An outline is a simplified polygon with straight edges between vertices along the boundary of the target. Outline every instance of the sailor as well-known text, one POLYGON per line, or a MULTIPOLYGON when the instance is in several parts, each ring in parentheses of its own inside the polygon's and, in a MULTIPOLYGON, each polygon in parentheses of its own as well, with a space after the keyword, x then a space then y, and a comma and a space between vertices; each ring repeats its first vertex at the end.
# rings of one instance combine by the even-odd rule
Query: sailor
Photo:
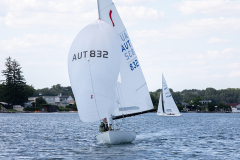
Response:
POLYGON ((107 119, 108 118, 104 118, 103 120, 102 118, 102 121, 100 125, 99 126, 99 130, 100 132, 104 132, 109 130, 107 119))

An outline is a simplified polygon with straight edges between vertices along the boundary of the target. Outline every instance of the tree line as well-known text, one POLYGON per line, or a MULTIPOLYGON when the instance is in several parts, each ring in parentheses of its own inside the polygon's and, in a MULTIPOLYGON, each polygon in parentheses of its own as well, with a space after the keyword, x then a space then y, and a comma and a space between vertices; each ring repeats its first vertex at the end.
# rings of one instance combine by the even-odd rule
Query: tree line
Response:
MULTIPOLYGON (((179 91, 175 92, 170 88, 170 91, 175 102, 179 102, 180 103, 184 102, 189 103, 198 97, 198 100, 211 100, 213 104, 220 103, 224 104, 229 103, 240 103, 240 88, 230 88, 217 90, 209 87, 210 88, 208 88, 201 90, 196 89, 186 90, 186 89, 180 92, 179 91)), ((163 90, 159 89, 154 92, 150 92, 150 95, 154 106, 158 106, 158 104, 160 93, 163 90)))

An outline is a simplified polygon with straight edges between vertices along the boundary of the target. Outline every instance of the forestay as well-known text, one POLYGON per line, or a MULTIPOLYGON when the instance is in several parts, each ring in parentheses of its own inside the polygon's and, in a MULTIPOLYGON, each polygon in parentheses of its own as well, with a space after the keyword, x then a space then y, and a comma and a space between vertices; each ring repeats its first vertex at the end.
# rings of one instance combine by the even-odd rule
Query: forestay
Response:
POLYGON ((176 105, 170 92, 165 79, 163 75, 162 76, 162 81, 163 85, 162 86, 163 96, 164 108, 164 112, 167 114, 180 114, 178 109, 176 105))
POLYGON ((120 67, 121 55, 121 47, 118 35, 114 29, 107 23, 101 20, 97 20, 92 23, 81 30, 73 42, 69 52, 68 61, 68 68, 70 80, 73 91, 77 105, 80 118, 82 121, 87 122, 96 121, 106 117, 113 112, 111 110, 114 104, 115 92, 115 87, 119 72, 120 67))
POLYGON ((128 34, 124 25, 122 21, 112 0, 98 0, 99 8, 99 14, 100 18, 111 25, 117 32, 119 36, 121 43, 121 60, 122 58, 120 70, 121 77, 121 81, 118 81, 115 87, 116 89, 116 93, 114 109, 114 116, 124 115, 128 114, 141 112, 153 109, 153 105, 151 100, 146 82, 142 72, 141 67, 128 34))

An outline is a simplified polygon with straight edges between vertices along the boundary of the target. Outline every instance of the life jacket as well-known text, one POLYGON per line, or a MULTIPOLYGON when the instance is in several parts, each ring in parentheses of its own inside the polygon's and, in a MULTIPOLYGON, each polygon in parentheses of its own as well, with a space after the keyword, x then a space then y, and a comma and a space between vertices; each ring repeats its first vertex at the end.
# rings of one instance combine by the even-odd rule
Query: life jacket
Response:
POLYGON ((108 127, 108 123, 101 122, 101 124, 99 126, 99 130, 100 132, 104 132, 109 130, 108 127))

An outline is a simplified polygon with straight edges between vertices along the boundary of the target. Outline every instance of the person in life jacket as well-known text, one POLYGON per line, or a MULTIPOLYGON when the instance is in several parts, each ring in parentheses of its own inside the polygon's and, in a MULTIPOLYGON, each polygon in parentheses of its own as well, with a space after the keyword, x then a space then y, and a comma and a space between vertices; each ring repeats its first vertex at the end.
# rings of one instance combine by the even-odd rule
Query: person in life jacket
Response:
MULTIPOLYGON (((102 132, 109 131, 108 122, 107 123, 107 118, 103 118, 105 119, 102 119, 102 121, 100 125, 99 126, 99 131, 102 132)), ((113 130, 111 128, 110 126, 110 130, 113 130)))

